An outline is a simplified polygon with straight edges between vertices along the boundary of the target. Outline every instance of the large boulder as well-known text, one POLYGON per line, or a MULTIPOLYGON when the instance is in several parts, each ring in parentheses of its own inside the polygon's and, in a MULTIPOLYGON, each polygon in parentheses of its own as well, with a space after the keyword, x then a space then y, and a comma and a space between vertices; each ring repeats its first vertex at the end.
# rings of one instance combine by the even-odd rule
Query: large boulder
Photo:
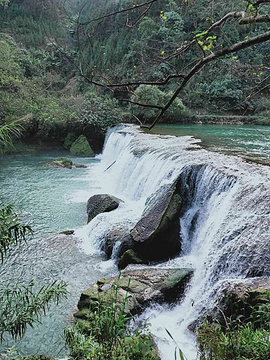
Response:
POLYGON ((94 152, 90 146, 87 139, 84 135, 81 135, 73 142, 70 148, 70 151, 72 155, 82 157, 90 157, 95 155, 94 152))
POLYGON ((134 244, 134 249, 138 256, 146 262, 164 260, 178 255, 181 249, 180 227, 180 223, 179 219, 182 206, 182 200, 178 190, 177 181, 171 186, 165 186, 153 197, 155 198, 149 200, 145 211, 142 217, 131 231, 130 234, 134 244))
POLYGON ((125 300, 127 310, 133 315, 141 312, 145 306, 147 306, 152 302, 174 302, 182 296, 186 284, 193 272, 191 269, 147 269, 129 270, 122 272, 121 277, 117 276, 107 279, 100 279, 88 289, 83 292, 78 303, 78 312, 73 315, 77 318, 86 319, 90 316, 90 311, 95 308, 97 301, 108 302, 113 298, 121 306, 125 300))
POLYGON ((105 212, 109 212, 117 208, 118 207, 121 200, 113 196, 106 194, 98 194, 93 196, 88 199, 87 205, 88 223, 96 216, 101 213, 105 212))

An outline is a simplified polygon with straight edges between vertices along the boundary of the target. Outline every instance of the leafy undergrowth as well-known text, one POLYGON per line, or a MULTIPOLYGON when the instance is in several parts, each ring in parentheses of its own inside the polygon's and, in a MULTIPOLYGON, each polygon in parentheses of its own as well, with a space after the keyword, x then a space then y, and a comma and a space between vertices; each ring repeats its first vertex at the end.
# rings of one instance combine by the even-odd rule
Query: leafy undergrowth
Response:
POLYGON ((127 322, 131 320, 127 307, 127 297, 124 298, 122 302, 119 302, 118 288, 115 286, 111 296, 106 303, 98 300, 95 307, 89 312, 88 320, 78 320, 75 326, 68 328, 65 332, 67 345, 69 346, 72 358, 76 359, 95 360, 123 360, 127 359, 134 360, 157 360, 159 359, 152 339, 146 328, 138 330, 134 333, 130 332, 127 326, 127 322))

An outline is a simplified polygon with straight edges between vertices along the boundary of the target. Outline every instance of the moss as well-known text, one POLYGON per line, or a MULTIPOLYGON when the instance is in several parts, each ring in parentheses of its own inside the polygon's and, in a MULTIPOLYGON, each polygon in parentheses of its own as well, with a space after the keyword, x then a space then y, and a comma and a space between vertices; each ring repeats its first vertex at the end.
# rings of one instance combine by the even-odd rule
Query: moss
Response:
POLYGON ((125 251, 122 256, 121 256, 119 260, 118 267, 119 269, 123 269, 129 264, 142 264, 144 263, 142 259, 140 259, 136 253, 132 249, 128 249, 130 250, 125 251))
POLYGON ((75 133, 68 133, 64 141, 63 147, 67 150, 69 150, 71 147, 73 143, 76 139, 77 137, 75 133))
POLYGON ((58 167, 67 168, 71 169, 73 164, 71 160, 64 158, 60 158, 55 160, 52 162, 52 165, 58 167))
POLYGON ((85 157, 89 157, 94 156, 94 153, 87 140, 87 138, 83 135, 82 135, 75 141, 74 141, 70 148, 70 151, 72 155, 76 156, 85 157))

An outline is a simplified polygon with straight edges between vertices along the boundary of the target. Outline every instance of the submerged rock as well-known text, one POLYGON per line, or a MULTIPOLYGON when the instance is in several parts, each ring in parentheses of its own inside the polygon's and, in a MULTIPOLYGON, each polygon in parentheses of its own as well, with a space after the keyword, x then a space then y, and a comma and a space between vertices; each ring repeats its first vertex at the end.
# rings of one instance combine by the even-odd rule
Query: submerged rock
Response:
POLYGON ((84 135, 81 135, 73 142, 70 148, 70 151, 72 155, 82 157, 89 157, 94 156, 94 152, 90 146, 87 139, 84 135))
POLYGON ((89 288, 82 293, 78 305, 79 311, 73 315, 81 319, 87 319, 90 315, 89 311, 95 307, 97 301, 107 303, 112 301, 118 303, 120 308, 125 300, 127 310, 133 315, 141 312, 143 308, 147 306, 152 302, 174 302, 182 296, 186 284, 194 271, 190 269, 147 269, 130 270, 122 272, 121 277, 117 276, 107 279, 104 278, 99 280, 89 288))
POLYGON ((56 167, 66 168, 71 169, 73 164, 71 160, 64 158, 59 158, 54 160, 48 165, 50 165, 56 167))
POLYGON ((81 164, 74 164, 75 168, 87 168, 87 165, 81 164))
POLYGON ((117 208, 118 207, 121 200, 113 196, 106 194, 98 194, 93 196, 88 199, 87 205, 88 223, 96 216, 101 213, 105 212, 109 212, 117 208))
POLYGON ((69 235, 73 235, 75 232, 75 230, 66 230, 61 232, 58 234, 69 235))

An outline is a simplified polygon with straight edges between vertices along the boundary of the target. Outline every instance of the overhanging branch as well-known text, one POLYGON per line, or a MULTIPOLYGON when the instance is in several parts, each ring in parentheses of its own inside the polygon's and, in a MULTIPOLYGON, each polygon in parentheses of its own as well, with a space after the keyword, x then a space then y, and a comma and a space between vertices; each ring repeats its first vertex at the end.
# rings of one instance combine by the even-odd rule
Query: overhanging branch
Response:
POLYGON ((161 118, 168 109, 179 94, 192 77, 197 73, 207 64, 213 61, 218 58, 244 49, 257 44, 270 40, 270 31, 264 33, 243 41, 233 44, 233 45, 217 51, 199 60, 195 65, 185 77, 176 90, 173 95, 163 108, 160 113, 153 122, 150 126, 142 126, 150 130, 151 130, 161 118))

